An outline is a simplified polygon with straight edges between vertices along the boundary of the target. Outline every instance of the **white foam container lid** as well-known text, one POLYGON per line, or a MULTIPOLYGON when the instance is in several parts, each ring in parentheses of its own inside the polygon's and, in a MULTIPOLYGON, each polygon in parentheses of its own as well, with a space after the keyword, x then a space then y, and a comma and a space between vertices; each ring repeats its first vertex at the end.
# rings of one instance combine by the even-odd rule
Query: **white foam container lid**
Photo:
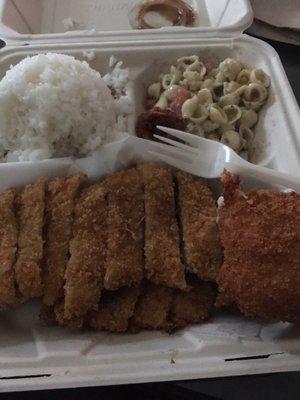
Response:
POLYGON ((194 36, 212 34, 216 31, 223 35, 232 35, 244 31, 252 22, 252 11, 247 0, 185 0, 194 8, 198 16, 194 28, 169 27, 158 30, 145 31, 133 30, 130 25, 129 15, 134 6, 142 2, 139 0, 115 0, 111 1, 101 0, 0 0, 0 16, 1 22, 0 31, 2 36, 9 40, 24 42, 32 40, 41 42, 48 41, 56 42, 67 39, 61 32, 65 32, 64 20, 73 21, 77 26, 77 31, 68 32, 68 41, 82 38, 83 30, 85 38, 98 38, 100 33, 102 38, 107 37, 117 38, 116 32, 120 36, 135 39, 147 36, 153 38, 164 33, 171 32, 173 36, 185 34, 194 36))
MULTIPOLYGON (((160 70, 169 65, 177 58, 184 55, 198 54, 204 59, 219 61, 227 57, 233 57, 249 65, 261 68, 272 78, 268 103, 261 112, 256 131, 255 148, 253 159, 256 163, 299 175, 300 167, 300 124, 299 109, 277 53, 272 47, 261 41, 242 34, 243 30, 251 24, 252 13, 247 0, 219 0, 191 1, 192 5, 200 12, 199 25, 193 28, 170 28, 147 31, 130 30, 127 14, 137 1, 71 0, 0 0, 0 32, 7 45, 0 52, 0 79, 10 67, 29 55, 47 52, 62 52, 83 60, 85 51, 94 50, 96 57, 90 64, 102 74, 106 73, 110 55, 124 61, 124 66, 129 68, 133 83, 130 94, 135 105, 135 118, 141 111, 147 85, 155 80, 160 70), (62 33, 62 20, 69 17, 78 20, 85 31, 62 33)), ((272 323, 257 319, 248 319, 238 315, 218 314, 210 321, 202 325, 190 327, 171 336, 158 332, 143 332, 137 335, 118 335, 90 332, 73 334, 59 328, 42 327, 37 320, 38 309, 33 303, 15 312, 0 314, 0 391, 47 389, 215 377, 300 370, 300 328, 290 324, 272 323)), ((52 176, 65 173, 68 167, 56 159, 49 162, 20 164, 0 164, 0 190, 9 185, 21 185, 31 182, 42 174, 52 176)), ((143 141, 127 145, 127 153, 144 154, 143 141)), ((124 151, 117 151, 119 145, 115 144, 107 150, 103 149, 101 159, 112 153, 116 160, 124 151)), ((97 164, 95 160, 90 163, 87 171, 92 178, 98 175, 97 164)))

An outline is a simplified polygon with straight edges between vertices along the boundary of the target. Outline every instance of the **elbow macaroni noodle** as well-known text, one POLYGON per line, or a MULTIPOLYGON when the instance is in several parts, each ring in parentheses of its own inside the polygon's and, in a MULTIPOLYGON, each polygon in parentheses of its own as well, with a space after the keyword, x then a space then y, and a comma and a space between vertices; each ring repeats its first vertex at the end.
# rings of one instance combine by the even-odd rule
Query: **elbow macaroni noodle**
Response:
POLYGON ((208 71, 206 65, 195 55, 179 58, 176 63, 172 65, 168 74, 162 74, 159 81, 150 85, 148 89, 148 97, 156 102, 155 106, 166 110, 176 98, 178 92, 182 89, 188 90, 192 96, 182 104, 182 117, 186 123, 186 130, 191 133, 227 144, 237 152, 244 152, 249 150, 254 137, 252 130, 258 120, 258 111, 267 102, 270 77, 261 69, 252 69, 231 58, 226 59, 220 63, 218 67, 208 71))

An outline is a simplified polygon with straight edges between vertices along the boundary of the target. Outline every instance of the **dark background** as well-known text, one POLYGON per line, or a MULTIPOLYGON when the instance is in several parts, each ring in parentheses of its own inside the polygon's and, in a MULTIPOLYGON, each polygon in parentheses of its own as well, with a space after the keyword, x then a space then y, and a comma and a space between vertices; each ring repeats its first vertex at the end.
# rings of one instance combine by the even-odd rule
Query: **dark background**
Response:
MULTIPOLYGON (((60 390, 53 391, 0 394, 0 400, 85 400, 141 400, 154 400, 158 399, 169 400, 203 400, 296 400, 300 400, 300 372, 294 373, 283 373, 237 377, 216 379, 208 379, 189 381, 183 381, 167 383, 145 384, 95 388, 60 390)), ((286 44, 269 41, 279 54, 292 87, 299 105, 300 103, 300 47, 286 44)))

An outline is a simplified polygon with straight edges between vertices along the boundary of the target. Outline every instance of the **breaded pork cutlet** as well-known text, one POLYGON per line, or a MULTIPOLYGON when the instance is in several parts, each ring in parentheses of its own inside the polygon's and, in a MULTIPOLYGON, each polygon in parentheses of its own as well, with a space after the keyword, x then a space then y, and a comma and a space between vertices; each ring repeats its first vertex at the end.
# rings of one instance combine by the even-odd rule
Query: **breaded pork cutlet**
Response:
POLYGON ((190 324, 198 324, 208 319, 210 310, 214 303, 216 296, 211 284, 203 281, 194 276, 190 276, 187 280, 188 284, 188 289, 185 291, 177 291, 175 292, 170 311, 170 318, 174 329, 178 328, 182 328, 190 324))
POLYGON ((133 316, 136 304, 140 290, 139 287, 123 287, 117 291, 111 292, 104 292, 99 305, 99 310, 90 313, 89 318, 89 323, 92 328, 99 331, 120 332, 126 332, 128 328, 130 318, 133 316))
POLYGON ((170 310, 174 291, 170 288, 163 286, 154 284, 148 281, 146 281, 144 286, 135 308, 134 316, 132 321, 133 325, 139 328, 154 329, 160 329, 169 330, 168 319, 168 314, 170 310))
POLYGON ((70 243, 70 258, 67 265, 65 277, 66 281, 65 286, 64 319, 69 320, 85 316, 87 312, 94 309, 97 310, 100 297, 103 285, 103 280, 105 269, 107 222, 107 215, 106 192, 102 185, 98 184, 83 189, 75 204, 73 230, 73 237, 70 243))
POLYGON ((139 284, 143 278, 144 273, 143 246, 144 217, 144 197, 142 180, 137 170, 133 168, 114 174, 106 179, 104 183, 108 191, 108 232, 106 272, 104 281, 104 285, 107 290, 117 290, 123 286, 129 286, 139 284))
POLYGON ((41 274, 41 263, 43 256, 43 234, 45 203, 46 179, 40 178, 34 183, 25 187, 18 196, 17 202, 18 210, 18 222, 19 226, 18 245, 17 259, 15 265, 16 282, 23 301, 32 298, 41 296, 43 288, 41 274))
POLYGON ((63 327, 65 327, 72 331, 76 331, 82 328, 85 322, 85 317, 68 317, 70 318, 65 317, 65 304, 64 299, 60 299, 62 300, 58 300, 54 306, 48 307, 46 306, 42 308, 42 313, 41 317, 43 321, 47 323, 47 325, 55 325, 57 324, 63 327))
POLYGON ((195 177, 185 172, 181 171, 177 173, 178 193, 178 205, 182 228, 184 257, 187 271, 194 273, 201 279, 209 281, 216 281, 217 275, 222 263, 222 251, 219 232, 217 224, 217 209, 216 202, 212 193, 207 184, 206 180, 195 177))
POLYGON ((247 316, 259 316, 271 319, 299 323, 300 319, 300 195, 295 193, 286 193, 273 190, 253 190, 244 194, 239 187, 239 180, 227 172, 223 176, 224 198, 225 204, 220 210, 220 218, 219 223, 222 243, 224 247, 224 263, 220 271, 218 279, 220 291, 230 294, 240 310, 247 316))
POLYGON ((67 264, 69 253, 69 244, 71 237, 75 199, 80 185, 86 177, 82 174, 77 174, 70 177, 59 177, 53 179, 48 183, 46 205, 46 219, 45 240, 43 267, 42 273, 44 285, 43 300, 43 304, 47 306, 53 306, 57 300, 63 296, 63 290, 65 270, 67 264))
POLYGON ((147 279, 158 285, 167 286, 173 288, 186 289, 186 284, 184 271, 184 267, 181 262, 179 229, 176 217, 174 187, 173 177, 171 171, 167 169, 154 164, 140 164, 139 169, 143 175, 145 191, 145 259, 145 270, 147 279))
POLYGON ((14 209, 14 203, 16 192, 14 189, 9 189, 0 195, 0 311, 15 306, 18 302, 15 287, 15 273, 13 267, 15 259, 17 247, 18 231, 17 222, 14 209))

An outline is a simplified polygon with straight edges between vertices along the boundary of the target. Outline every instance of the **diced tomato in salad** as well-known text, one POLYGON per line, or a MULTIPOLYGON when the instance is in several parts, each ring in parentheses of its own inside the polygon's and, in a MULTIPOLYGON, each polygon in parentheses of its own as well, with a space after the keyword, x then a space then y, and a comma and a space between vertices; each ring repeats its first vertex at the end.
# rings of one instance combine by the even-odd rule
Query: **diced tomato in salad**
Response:
POLYGON ((182 115, 182 107, 185 101, 191 98, 191 92, 186 89, 183 88, 179 90, 178 91, 174 100, 170 103, 169 108, 177 117, 181 117, 182 115))

